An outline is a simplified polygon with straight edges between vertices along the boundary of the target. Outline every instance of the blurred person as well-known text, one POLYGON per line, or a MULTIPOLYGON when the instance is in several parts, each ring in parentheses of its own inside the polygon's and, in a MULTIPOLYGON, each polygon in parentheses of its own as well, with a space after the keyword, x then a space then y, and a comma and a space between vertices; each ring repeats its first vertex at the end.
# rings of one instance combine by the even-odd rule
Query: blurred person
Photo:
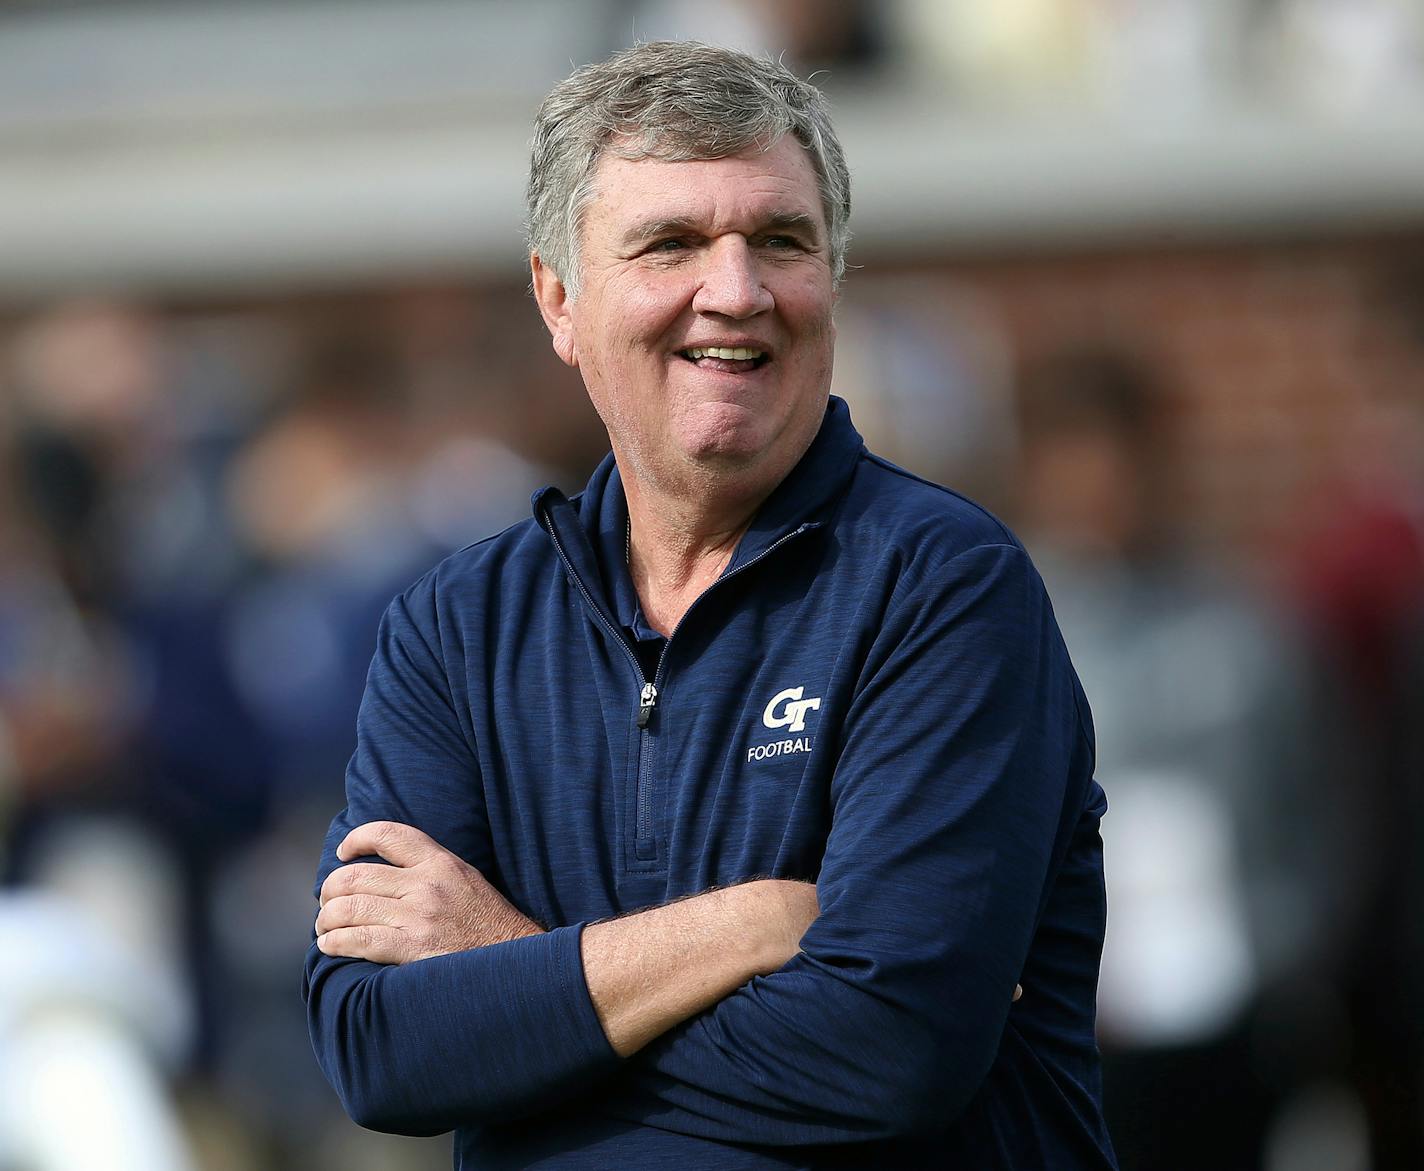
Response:
POLYGON ((833 390, 850 405, 868 447, 919 475, 954 485, 981 501, 1002 500, 1008 490, 1017 441, 1007 343, 1001 323, 983 298, 955 282, 919 275, 898 275, 858 280, 836 306, 838 351, 833 390))
POLYGON ((113 468, 142 440, 126 439, 128 431, 143 432, 157 347, 150 322, 141 312, 116 305, 88 303, 61 306, 25 322, 14 336, 2 370, 5 393, 0 475, 7 490, 0 494, 0 727, 7 746, 12 799, 6 823, 9 877, 23 879, 31 865, 30 846, 48 823, 88 809, 115 810, 126 801, 131 779, 124 765, 138 723, 134 663, 111 604, 112 580, 100 533, 113 468))
POLYGON ((78 301, 53 307, 26 323, 14 339, 9 364, 12 424, 29 507, 46 534, 68 584, 80 603, 101 609, 118 588, 123 544, 115 516, 161 465, 171 447, 168 338, 156 317, 139 307, 118 302, 78 301))
POLYGON ((1424 258, 1400 262, 1382 283, 1371 318, 1375 338, 1397 366, 1398 379, 1371 389, 1350 426, 1339 429, 1337 458, 1318 471, 1286 563, 1286 597, 1300 613, 1332 688, 1330 718, 1335 786, 1349 796, 1353 845, 1350 929, 1336 975, 1345 996, 1352 1035, 1351 1074, 1369 1120, 1372 1171, 1402 1171, 1424 1166, 1424 851, 1424 752, 1419 714, 1424 708, 1424 388, 1424 258))
MULTIPOLYGON (((70 729, 69 746, 86 752, 84 784, 32 793, 11 819, 12 877, 25 882, 46 868, 46 853, 70 825, 99 818, 115 826, 142 826, 176 863, 178 928, 187 942, 179 962, 198 1000, 198 1021, 187 1062, 201 1069, 212 1055, 217 1004, 208 931, 207 876, 226 846, 249 832, 264 786, 261 770, 252 769, 251 739, 209 654, 221 607, 212 588, 194 590, 194 582, 210 583, 213 558, 156 555, 190 457, 180 438, 174 335, 164 322, 140 306, 94 301, 62 304, 37 315, 18 330, 8 366, 11 414, 33 529, 46 548, 75 614, 76 628, 89 633, 89 663, 73 667, 70 694, 84 697, 102 684, 108 728, 70 729)), ((62 643, 41 635, 37 657, 55 665, 72 661, 62 643)))
POLYGON ((373 645, 372 632, 392 593, 438 551, 411 522, 406 491, 413 458, 411 430, 400 370, 384 341, 344 334, 317 342, 297 373, 293 393, 233 457, 227 477, 228 506, 253 567, 236 591, 225 626, 224 654, 238 691, 276 753, 274 782, 283 792, 277 806, 286 809, 326 786, 350 754, 350 728, 360 697, 362 675, 373 645))
POLYGON ((826 70, 829 82, 839 81, 845 73, 875 66, 883 60, 888 26, 894 15, 869 0, 624 0, 630 11, 631 30, 639 39, 676 40, 694 37, 714 22, 719 34, 718 43, 752 53, 771 53, 805 76, 826 70))
POLYGON ((299 870, 310 868, 300 844, 327 822, 336 779, 350 754, 351 732, 378 621, 392 593, 446 547, 431 541, 412 520, 408 484, 419 453, 409 417, 405 371, 384 329, 318 328, 298 351, 283 393, 225 467, 224 502, 248 564, 222 596, 220 620, 208 638, 217 675, 231 688, 233 705, 248 715, 249 735, 260 751, 263 800, 248 834, 208 859, 204 869, 214 981, 221 987, 214 1072, 237 1109, 263 1133, 266 1158, 274 1166, 304 1166, 308 1147, 338 1115, 306 1057, 299 1003, 291 995, 292 945, 310 916, 299 870))
POLYGON ((457 1166, 926 1166, 1114 1168, 1099 1106, 1093 1006, 1104 916, 1097 788, 1086 708, 1038 579, 1016 539, 982 509, 867 454, 841 400, 829 398, 835 294, 847 237, 849 178, 820 93, 778 65, 707 45, 651 43, 577 71, 552 91, 538 114, 530 186, 531 262, 536 298, 560 359, 580 370, 614 448, 575 502, 547 488, 530 519, 449 558, 393 602, 382 624, 347 776, 347 808, 331 825, 319 871, 320 907, 304 985, 316 1054, 354 1119, 371 1127, 421 1135, 455 1128, 457 1166))
POLYGON ((109 467, 126 459, 128 432, 144 433, 156 347, 150 323, 140 312, 116 305, 77 302, 37 315, 16 331, 0 373, 5 391, 0 477, 6 490, 0 496, 0 721, 14 777, 15 800, 9 822, 12 870, 33 814, 51 806, 108 799, 126 782, 118 762, 134 731, 135 711, 129 697, 134 670, 110 606, 111 582, 99 520, 108 500, 109 467))
POLYGON ((526 360, 530 348, 542 326, 520 307, 438 290, 404 294, 396 299, 390 318, 393 342, 408 373, 409 429, 413 449, 406 496, 413 521, 432 542, 450 552, 517 520, 526 510, 531 494, 556 476, 544 463, 585 467, 585 460, 563 450, 571 446, 591 448, 585 459, 598 459, 603 449, 591 450, 592 412, 567 411, 567 387, 552 382, 526 360))
POLYGON ((1174 535, 1171 443, 1163 391, 1146 361, 1105 344, 1050 353, 1025 369, 1019 386, 1022 454, 1019 521, 1047 583, 1069 648, 1095 701, 1099 778, 1113 795, 1113 816, 1105 826, 1109 915, 1099 1003, 1107 1115, 1123 1168, 1241 1171, 1262 1167, 1273 1113, 1294 1082, 1330 1074, 1330 1059, 1308 1049, 1329 1048, 1309 990, 1324 984, 1326 927, 1337 919, 1342 857, 1327 846, 1332 814, 1323 799, 1304 660, 1292 631, 1267 619, 1254 599, 1198 564, 1174 535))

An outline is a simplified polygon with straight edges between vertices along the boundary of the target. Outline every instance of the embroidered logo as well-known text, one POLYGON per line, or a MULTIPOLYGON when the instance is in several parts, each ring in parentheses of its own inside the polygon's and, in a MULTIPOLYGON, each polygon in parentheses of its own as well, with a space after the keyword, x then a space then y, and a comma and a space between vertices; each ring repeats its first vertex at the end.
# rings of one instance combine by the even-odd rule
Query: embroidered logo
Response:
POLYGON ((763 724, 770 729, 786 728, 789 732, 799 732, 805 730, 805 713, 810 710, 818 710, 821 702, 819 697, 803 700, 804 686, 784 690, 775 695, 768 704, 763 715, 763 724), (784 704, 779 715, 778 706, 784 704))
MULTIPOLYGON (((784 729, 797 734, 806 730, 806 713, 820 709, 821 697, 803 698, 804 686, 784 690, 774 695, 764 710, 762 720, 765 727, 775 730, 784 729)), ((793 738, 748 747, 747 762, 785 755, 810 752, 814 743, 812 736, 797 736, 793 738)))

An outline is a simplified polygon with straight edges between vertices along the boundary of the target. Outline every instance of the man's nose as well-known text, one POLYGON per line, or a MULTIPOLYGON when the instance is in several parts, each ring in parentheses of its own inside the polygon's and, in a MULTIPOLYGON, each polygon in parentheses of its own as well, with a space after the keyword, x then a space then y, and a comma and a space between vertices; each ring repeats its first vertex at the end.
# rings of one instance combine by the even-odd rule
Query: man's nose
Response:
POLYGON ((700 312, 742 319, 770 310, 774 304, 774 298, 764 283, 760 266, 753 250, 743 236, 729 235, 716 240, 704 255, 701 283, 693 300, 693 308, 700 312))

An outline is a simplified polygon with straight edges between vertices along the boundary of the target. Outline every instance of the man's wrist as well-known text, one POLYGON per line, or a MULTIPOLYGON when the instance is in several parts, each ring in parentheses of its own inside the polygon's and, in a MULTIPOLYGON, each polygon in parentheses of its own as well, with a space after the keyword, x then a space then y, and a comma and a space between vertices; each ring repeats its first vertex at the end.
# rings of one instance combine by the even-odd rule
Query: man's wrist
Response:
POLYGON ((676 1024, 712 1006, 753 977, 777 971, 796 954, 800 937, 815 915, 815 891, 809 884, 763 879, 714 890, 638 914, 590 925, 582 933, 582 955, 590 997, 612 1047, 624 1057, 676 1024))
POLYGON ((739 922, 745 925, 750 962, 757 974, 768 974, 781 968, 797 954, 801 937, 817 914, 815 887, 810 883, 779 879, 761 879, 730 888, 727 893, 738 895, 738 903, 731 909, 739 922))

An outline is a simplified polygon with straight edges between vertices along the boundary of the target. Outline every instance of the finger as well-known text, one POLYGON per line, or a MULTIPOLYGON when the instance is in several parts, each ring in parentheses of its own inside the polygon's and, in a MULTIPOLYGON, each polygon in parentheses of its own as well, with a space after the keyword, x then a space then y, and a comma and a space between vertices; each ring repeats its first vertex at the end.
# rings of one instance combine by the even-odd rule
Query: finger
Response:
POLYGON ((1021 984, 1016 984, 1012 997, 1012 1002, 1015 1003, 1019 1001, 1023 995, 1023 988, 1021 984))
POLYGON ((376 863, 354 863, 339 867, 331 873, 323 883, 319 898, 322 906, 334 898, 355 894, 365 894, 390 898, 400 897, 405 891, 406 879, 401 868, 376 863))
POLYGON ((430 837, 415 827, 392 821, 375 821, 358 826, 349 832, 337 848, 337 856, 343 863, 362 856, 378 856, 397 866, 415 866, 443 848, 430 837))
POLYGON ((316 932, 320 935, 335 929, 358 926, 380 926, 399 927, 399 900, 360 895, 339 897, 331 900, 320 910, 315 922, 316 932))
POLYGON ((385 964, 400 964, 406 961, 406 942, 399 931, 389 927, 351 926, 329 930, 317 938, 317 946, 325 955, 362 959, 385 964))

